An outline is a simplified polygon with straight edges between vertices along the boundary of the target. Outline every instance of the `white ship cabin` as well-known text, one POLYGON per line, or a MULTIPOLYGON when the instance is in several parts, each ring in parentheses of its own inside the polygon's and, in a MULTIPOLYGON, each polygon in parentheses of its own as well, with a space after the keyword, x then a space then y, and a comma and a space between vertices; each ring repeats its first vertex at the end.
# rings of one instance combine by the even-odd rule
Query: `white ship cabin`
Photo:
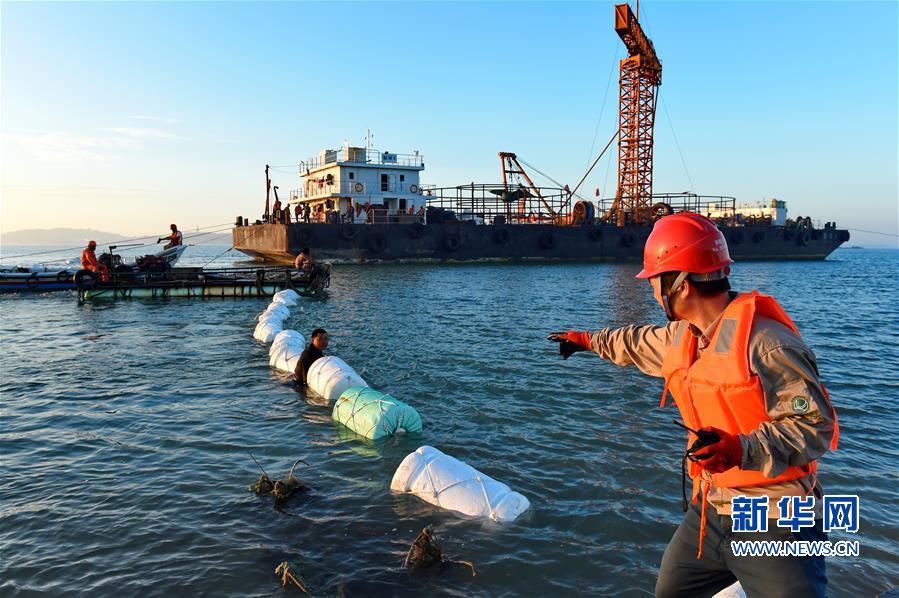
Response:
POLYGON ((744 220, 764 220, 776 226, 781 226, 785 225, 787 217, 787 211, 786 202, 776 199, 772 199, 768 205, 759 204, 757 205, 739 205, 732 209, 729 207, 720 206, 714 203, 709 203, 707 216, 711 218, 726 218, 735 217, 737 221, 744 220))
POLYGON ((399 154, 345 145, 339 150, 322 150, 318 156, 300 164, 301 188, 291 192, 289 203, 302 206, 298 222, 329 223, 402 223, 425 222, 426 200, 421 187, 419 175, 424 168, 423 158, 417 151, 412 154, 399 154))

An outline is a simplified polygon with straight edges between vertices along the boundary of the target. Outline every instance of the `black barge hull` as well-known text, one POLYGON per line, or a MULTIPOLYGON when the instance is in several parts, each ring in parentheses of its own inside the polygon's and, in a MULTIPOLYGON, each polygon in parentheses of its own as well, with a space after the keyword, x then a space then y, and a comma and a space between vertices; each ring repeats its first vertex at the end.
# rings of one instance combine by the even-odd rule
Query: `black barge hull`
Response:
MULTIPOLYGON (((642 260, 642 248, 651 228, 645 227, 527 225, 423 224, 263 224, 233 227, 233 248, 258 259, 278 263, 291 262, 303 247, 310 247, 314 258, 339 263, 394 262, 504 261, 582 261, 635 262, 642 260)), ((734 260, 822 260, 849 238, 849 231, 833 228, 819 230, 764 226, 722 227, 734 260)))

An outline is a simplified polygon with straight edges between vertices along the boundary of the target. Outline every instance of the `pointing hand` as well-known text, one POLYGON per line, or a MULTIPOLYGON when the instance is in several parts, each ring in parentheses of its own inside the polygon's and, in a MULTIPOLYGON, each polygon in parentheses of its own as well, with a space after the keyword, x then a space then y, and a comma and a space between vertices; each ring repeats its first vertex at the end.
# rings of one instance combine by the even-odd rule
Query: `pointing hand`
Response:
POLYGON ((590 336, 588 331, 565 331, 550 333, 547 337, 548 340, 560 343, 559 347, 559 351, 563 358, 566 359, 576 352, 590 350, 590 336))

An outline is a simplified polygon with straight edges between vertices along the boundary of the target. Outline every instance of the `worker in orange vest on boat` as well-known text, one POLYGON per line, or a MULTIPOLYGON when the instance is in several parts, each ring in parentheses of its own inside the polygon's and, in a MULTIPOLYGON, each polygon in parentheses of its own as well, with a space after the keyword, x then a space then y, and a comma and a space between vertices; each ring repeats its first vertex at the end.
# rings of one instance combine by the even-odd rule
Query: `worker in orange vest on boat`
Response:
POLYGON ((178 230, 176 224, 170 224, 171 233, 170 235, 158 238, 157 243, 167 240, 169 241, 165 246, 164 244, 164 249, 169 249, 173 247, 182 245, 183 241, 183 237, 182 233, 178 230))
POLYGON ((283 223, 282 218, 282 205, 280 199, 276 198, 272 208, 272 223, 283 223))
POLYGON ((712 595, 738 580, 748 596, 824 596, 826 581, 824 557, 734 556, 730 540, 825 541, 820 503, 824 493, 817 478, 817 459, 829 449, 836 449, 839 432, 837 418, 824 385, 820 382, 816 360, 791 319, 774 298, 757 292, 733 293, 728 280, 731 261, 724 236, 712 221, 698 214, 683 212, 659 219, 645 243, 642 271, 636 277, 649 280, 655 298, 670 320, 666 326, 645 325, 595 331, 568 331, 549 334, 549 339, 560 343, 560 353, 566 358, 576 351, 591 351, 619 366, 633 365, 646 374, 664 379, 662 407, 670 393, 689 432, 684 462, 692 482, 691 505, 687 505, 686 474, 683 470, 685 516, 664 553, 655 590, 657 596, 712 595), (750 506, 768 511, 746 517, 750 506), (799 509, 806 511, 803 525, 796 523, 799 509))
POLYGON ((96 256, 95 252, 97 245, 96 241, 90 240, 87 246, 82 252, 80 259, 81 268, 95 273, 99 273, 101 280, 105 282, 109 281, 109 272, 107 266, 99 262, 96 256))

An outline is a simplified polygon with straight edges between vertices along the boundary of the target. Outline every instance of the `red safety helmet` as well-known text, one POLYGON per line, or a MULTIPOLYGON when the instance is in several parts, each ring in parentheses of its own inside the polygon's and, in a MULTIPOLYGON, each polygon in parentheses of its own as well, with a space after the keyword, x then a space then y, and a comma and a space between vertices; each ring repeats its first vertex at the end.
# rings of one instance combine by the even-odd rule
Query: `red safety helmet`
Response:
POLYGON ((724 268, 733 262, 729 255, 727 244, 724 235, 711 220, 699 214, 688 212, 680 212, 662 218, 656 222, 644 246, 643 268, 635 277, 645 279, 667 272, 686 272, 700 274, 710 273, 724 268))

